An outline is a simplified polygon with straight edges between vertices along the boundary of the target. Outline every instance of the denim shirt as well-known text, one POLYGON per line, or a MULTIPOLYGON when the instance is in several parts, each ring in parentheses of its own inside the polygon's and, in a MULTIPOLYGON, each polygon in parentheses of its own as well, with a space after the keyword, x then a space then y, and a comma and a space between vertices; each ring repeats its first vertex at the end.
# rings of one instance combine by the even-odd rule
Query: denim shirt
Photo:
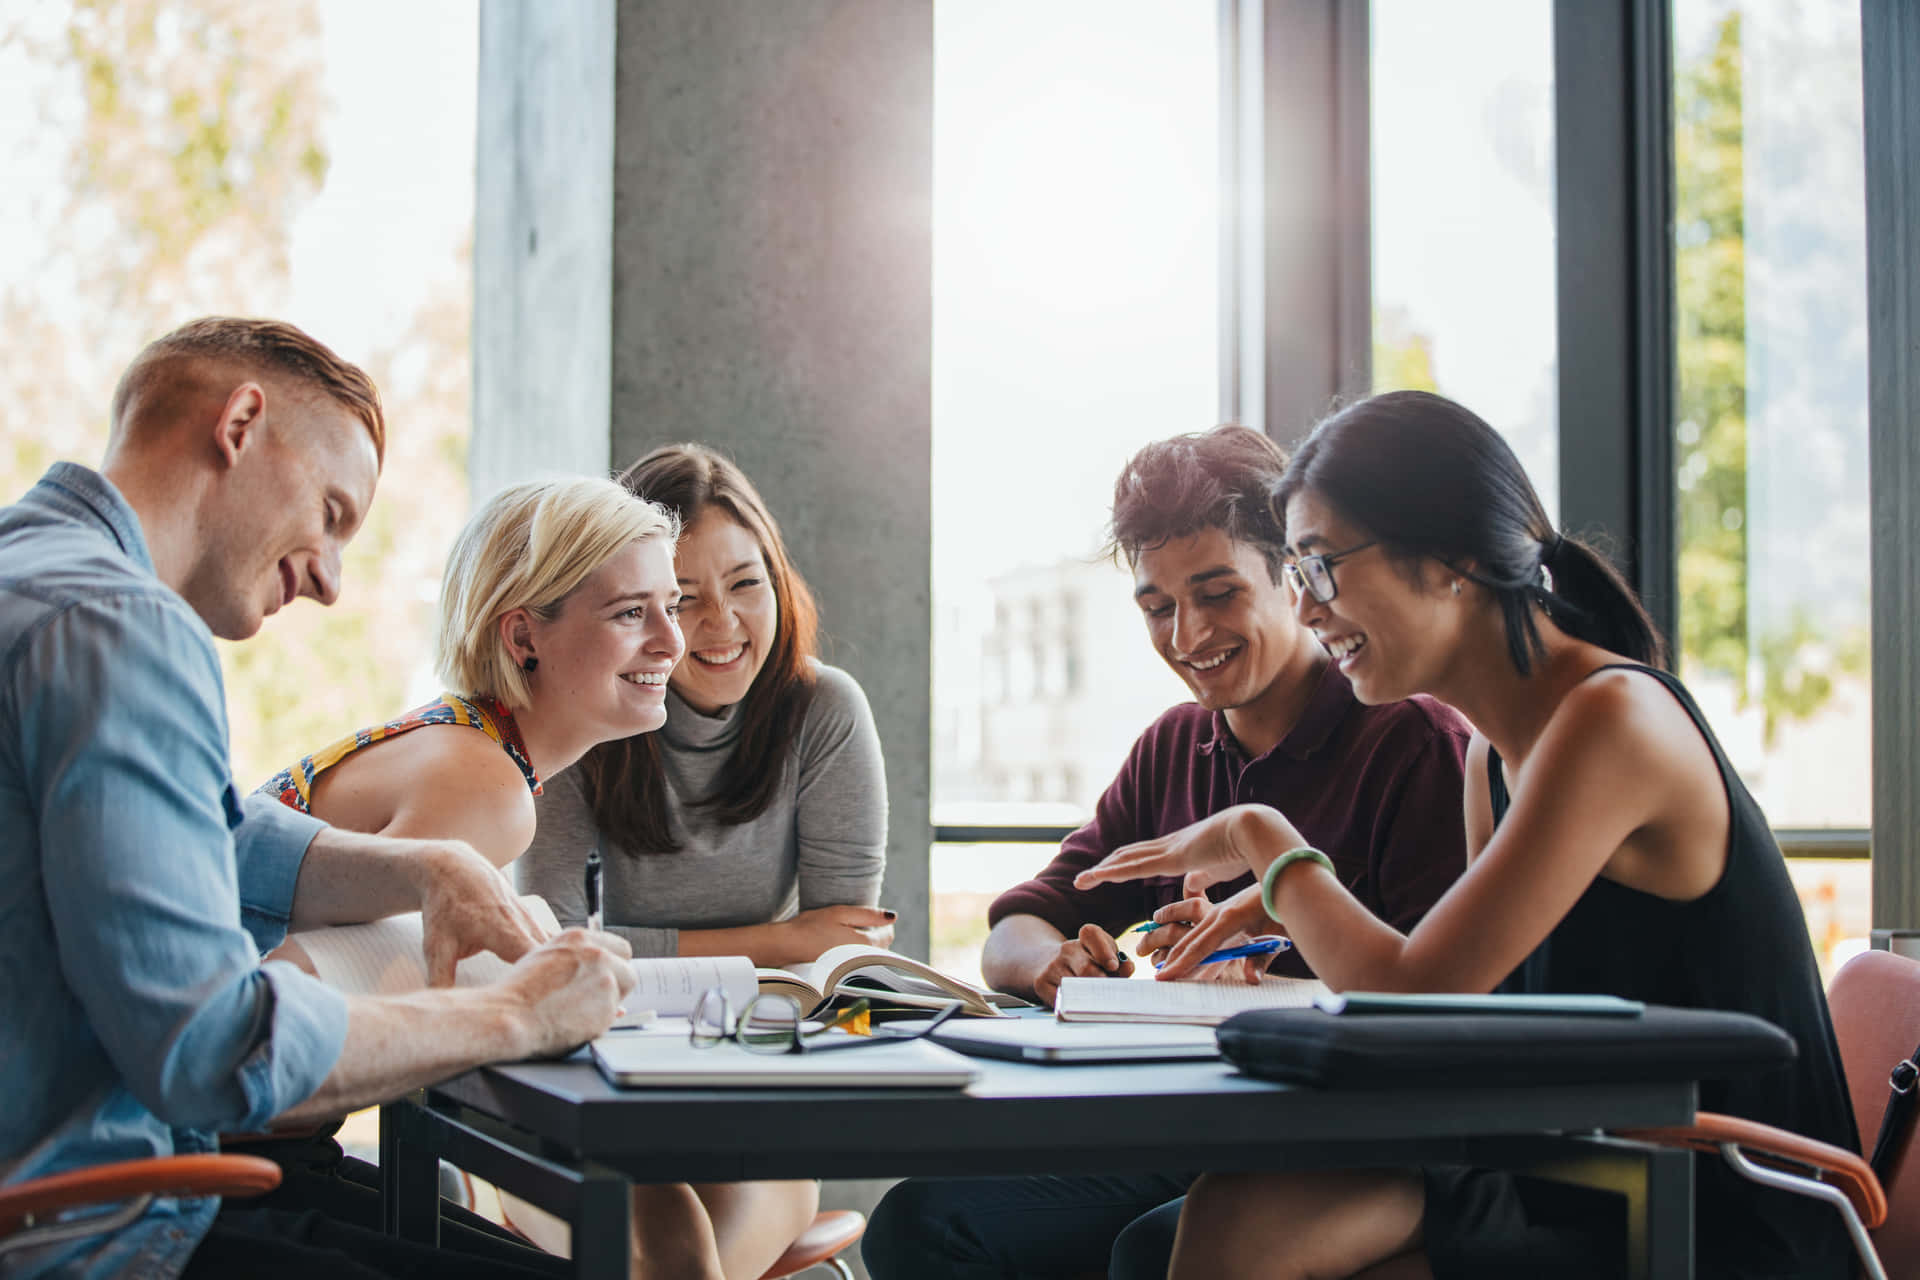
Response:
MULTIPOLYGON (((288 964, 259 961, 284 935, 301 860, 322 824, 268 798, 239 799, 230 777, 223 683, 210 631, 183 599, 158 580, 135 513, 106 478, 84 467, 57 463, 17 505, 0 509, 0 1184, 131 1158, 214 1150, 216 1132, 258 1130, 319 1087, 343 1050, 347 1021, 345 998, 288 964)), ((157 1199, 138 1220, 116 1232, 0 1256, 0 1276, 176 1276, 213 1220, 217 1199, 157 1199)))

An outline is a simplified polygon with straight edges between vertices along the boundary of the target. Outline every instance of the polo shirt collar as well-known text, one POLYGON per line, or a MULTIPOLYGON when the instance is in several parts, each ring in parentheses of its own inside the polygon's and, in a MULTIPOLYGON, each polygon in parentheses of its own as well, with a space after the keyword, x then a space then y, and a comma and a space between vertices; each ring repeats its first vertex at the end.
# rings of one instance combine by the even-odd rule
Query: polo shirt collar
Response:
MULTIPOLYGON (((1324 667, 1315 692, 1293 727, 1268 754, 1283 752, 1294 760, 1306 760, 1325 744, 1356 702, 1350 683, 1334 662, 1330 661, 1324 667)), ((1201 744, 1200 750, 1207 754, 1223 749, 1243 754, 1242 748, 1231 732, 1224 712, 1215 711, 1212 717, 1212 738, 1201 744)))

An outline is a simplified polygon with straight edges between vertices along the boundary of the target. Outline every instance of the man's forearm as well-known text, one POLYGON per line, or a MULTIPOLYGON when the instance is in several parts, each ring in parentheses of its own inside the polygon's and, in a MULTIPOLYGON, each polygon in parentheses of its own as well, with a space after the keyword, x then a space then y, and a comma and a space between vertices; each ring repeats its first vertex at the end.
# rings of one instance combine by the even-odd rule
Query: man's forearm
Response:
POLYGON ((403 995, 350 997, 347 1039, 335 1066, 313 1095, 276 1117, 276 1124, 309 1123, 389 1100, 481 1064, 524 1057, 529 1050, 523 1008, 501 987, 417 991, 403 995))
POLYGON ((982 977, 992 989, 1028 998, 1035 996, 1035 979, 1058 954, 1066 938, 1056 927, 1037 916, 1016 914, 1004 918, 991 929, 982 951, 982 977))
POLYGON ((423 879, 440 847, 432 843, 364 834, 330 827, 317 834, 309 846, 297 879, 289 928, 301 929, 362 922, 421 908, 423 879))

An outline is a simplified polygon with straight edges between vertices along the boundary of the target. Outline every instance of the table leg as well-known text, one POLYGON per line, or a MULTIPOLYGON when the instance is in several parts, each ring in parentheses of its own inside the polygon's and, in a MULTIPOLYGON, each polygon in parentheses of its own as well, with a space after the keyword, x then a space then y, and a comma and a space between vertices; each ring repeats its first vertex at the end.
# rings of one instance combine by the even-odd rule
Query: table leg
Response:
POLYGON ((390 1235, 438 1248, 440 1228, 440 1204, 437 1157, 419 1143, 408 1139, 412 1116, 416 1113, 412 1100, 404 1099, 381 1107, 380 1120, 381 1206, 383 1229, 390 1235))
POLYGON ((1694 1196, 1692 1152, 1681 1149, 1656 1148, 1645 1152, 1641 1194, 1628 1196, 1629 1275, 1636 1280, 1691 1280, 1693 1273, 1694 1237, 1693 1204, 1694 1196))
POLYGON ((576 1211, 572 1220, 572 1250, 577 1280, 628 1280, 631 1253, 630 1186, 625 1178, 602 1172, 588 1174, 580 1184, 576 1211))
POLYGON ((1588 1137, 1494 1140, 1478 1145, 1473 1162, 1553 1181, 1620 1194, 1625 1204, 1627 1280, 1692 1280, 1694 1247, 1693 1184, 1693 1154, 1688 1150, 1659 1147, 1595 1134, 1588 1137))

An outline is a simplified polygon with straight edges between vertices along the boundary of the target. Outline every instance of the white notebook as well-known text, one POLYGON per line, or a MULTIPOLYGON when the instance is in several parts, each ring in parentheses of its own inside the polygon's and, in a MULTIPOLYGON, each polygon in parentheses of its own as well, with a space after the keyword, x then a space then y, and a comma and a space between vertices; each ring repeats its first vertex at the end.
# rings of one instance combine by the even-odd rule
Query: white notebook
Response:
POLYGON ((850 1049, 800 1054, 755 1054, 729 1042, 706 1048, 694 1048, 683 1036, 613 1032, 593 1042, 591 1050, 596 1065, 609 1082, 621 1087, 690 1088, 728 1087, 785 1088, 807 1087, 904 1088, 960 1088, 974 1081, 979 1071, 967 1058, 922 1039, 878 1043, 850 1049))
POLYGON ((1267 976, 1255 985, 1219 982, 1166 982, 1132 979, 1063 977, 1056 1000, 1056 1014, 1062 1022, 1149 1022, 1213 1026, 1242 1011, 1265 1008, 1308 1007, 1328 989, 1318 980, 1267 976))

